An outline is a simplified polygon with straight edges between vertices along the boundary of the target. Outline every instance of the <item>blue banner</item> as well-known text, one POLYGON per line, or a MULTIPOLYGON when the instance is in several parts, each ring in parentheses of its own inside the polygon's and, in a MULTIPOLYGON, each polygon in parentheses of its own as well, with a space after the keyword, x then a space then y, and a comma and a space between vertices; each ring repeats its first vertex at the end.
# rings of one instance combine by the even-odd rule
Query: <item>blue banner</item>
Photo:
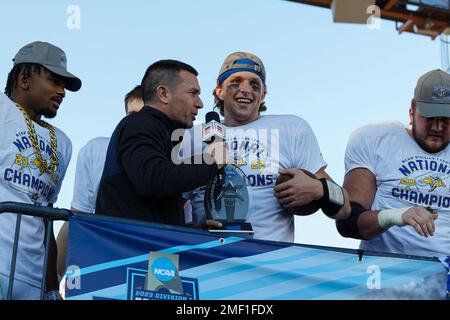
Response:
POLYGON ((447 270, 438 259, 413 258, 395 255, 362 254, 359 250, 339 249, 255 240, 245 238, 215 235, 206 231, 90 215, 78 214, 71 218, 69 226, 69 239, 65 295, 66 299, 175 300, 232 300, 355 299, 447 299, 447 270))

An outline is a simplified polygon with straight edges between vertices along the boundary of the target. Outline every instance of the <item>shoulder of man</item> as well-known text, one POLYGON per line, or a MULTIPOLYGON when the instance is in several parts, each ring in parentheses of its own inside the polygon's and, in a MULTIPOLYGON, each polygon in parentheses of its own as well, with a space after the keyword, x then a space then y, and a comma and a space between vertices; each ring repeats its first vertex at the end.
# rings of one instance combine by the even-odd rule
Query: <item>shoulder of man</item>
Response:
POLYGON ((4 93, 0 92, 0 120, 2 123, 6 123, 10 121, 14 121, 20 114, 20 112, 17 108, 14 102, 7 96, 4 93))
POLYGON ((143 129, 147 131, 151 131, 155 130, 159 131, 160 129, 158 124, 160 121, 157 115, 150 110, 146 109, 142 109, 140 112, 134 113, 124 117, 119 123, 117 127, 125 127, 130 128, 143 129))
POLYGON ((52 126, 54 127, 56 135, 57 135, 57 140, 58 146, 62 144, 64 144, 70 146, 70 148, 72 148, 72 144, 71 140, 65 133, 65 132, 58 128, 53 125, 52 126))
POLYGON ((381 137, 390 135, 401 132, 406 129, 405 125, 400 122, 396 121, 387 121, 379 123, 372 124, 368 124, 360 127, 353 131, 351 135, 354 137, 360 136, 365 137, 369 136, 372 137, 381 137))
POLYGON ((289 128, 293 127, 298 128, 309 127, 309 125, 307 121, 301 117, 291 114, 282 114, 280 115, 261 115, 259 119, 260 122, 265 123, 269 123, 276 126, 280 126, 280 128, 289 128))
POLYGON ((82 149, 89 150, 97 150, 102 147, 105 146, 107 147, 109 143, 110 139, 110 137, 97 137, 90 139, 82 148, 82 149))

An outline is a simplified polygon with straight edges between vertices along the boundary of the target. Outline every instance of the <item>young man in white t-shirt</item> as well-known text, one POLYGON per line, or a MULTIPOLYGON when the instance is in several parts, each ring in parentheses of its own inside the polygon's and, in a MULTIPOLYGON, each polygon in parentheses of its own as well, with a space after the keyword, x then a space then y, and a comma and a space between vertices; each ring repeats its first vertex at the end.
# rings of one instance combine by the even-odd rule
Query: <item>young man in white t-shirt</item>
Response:
MULTIPOLYGON (((261 115, 260 113, 266 110, 264 100, 266 92, 266 72, 262 61, 255 55, 244 52, 234 52, 227 57, 221 67, 214 92, 216 106, 224 117, 225 137, 227 148, 227 156, 231 155, 230 162, 244 172, 248 183, 249 205, 246 220, 251 224, 254 231, 254 238, 259 239, 289 242, 294 242, 294 216, 287 209, 307 204, 322 199, 328 206, 330 198, 325 195, 323 183, 328 180, 331 185, 331 179, 325 171, 326 164, 322 157, 317 140, 311 128, 305 120, 293 115, 261 115), (276 181, 281 172, 294 177, 289 181, 275 186, 276 181), (315 174, 318 179, 310 178, 299 169, 304 169, 315 174)), ((192 197, 192 213, 194 225, 199 226, 205 223, 206 219, 204 204, 205 188, 200 188, 185 197, 192 197)), ((342 202, 327 212, 334 219, 343 219, 350 213, 350 206, 344 190, 333 183, 341 197, 342 202)), ((199 153, 195 148, 196 133, 193 129, 194 153, 199 153)))
MULTIPOLYGON (((71 205, 71 210, 86 212, 90 213, 94 212, 98 188, 104 165, 107 150, 110 139, 109 137, 97 137, 88 141, 84 147, 80 149, 77 159, 77 164, 75 178, 73 199, 71 205)), ((126 115, 136 112, 139 112, 144 105, 142 98, 141 86, 140 84, 127 93, 124 100, 126 115)))
MULTIPOLYGON (((14 66, 9 74, 4 94, 0 94, 0 122, 2 130, 2 138, 0 142, 0 170, 2 171, 0 183, 0 201, 12 201, 33 204, 39 206, 52 206, 56 201, 71 156, 72 148, 71 141, 62 131, 41 120, 42 116, 49 118, 54 118, 65 96, 65 90, 78 91, 81 86, 81 80, 67 71, 65 53, 59 48, 45 42, 33 42, 21 48, 14 58, 14 66)), ((44 239, 46 227, 42 218, 22 215, 13 287, 12 299, 40 299, 40 294, 44 260, 44 239)), ((0 216, 0 277, 1 289, 0 296, 7 298, 13 246, 17 215, 3 212, 0 216)), ((54 239, 52 239, 47 272, 46 291, 57 289, 56 276, 56 257, 54 239)))
POLYGON ((419 77, 409 112, 410 122, 409 128, 398 122, 389 122, 362 127, 354 132, 350 137, 345 156, 346 173, 344 186, 348 191, 354 208, 358 207, 347 220, 337 222, 337 228, 343 236, 362 239, 360 249, 423 256, 440 256, 450 255, 450 151, 448 145, 450 141, 450 75, 440 70, 433 70, 419 77))

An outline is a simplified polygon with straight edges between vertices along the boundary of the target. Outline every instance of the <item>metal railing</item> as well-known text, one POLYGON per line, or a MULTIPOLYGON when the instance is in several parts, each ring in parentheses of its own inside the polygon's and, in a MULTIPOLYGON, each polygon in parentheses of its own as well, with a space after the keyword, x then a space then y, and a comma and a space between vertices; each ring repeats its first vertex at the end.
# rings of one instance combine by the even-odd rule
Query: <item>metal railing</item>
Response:
POLYGON ((11 300, 13 295, 13 291, 15 271, 18 246, 20 231, 22 215, 26 215, 44 218, 44 223, 47 223, 45 239, 45 252, 42 278, 41 283, 41 291, 40 296, 42 301, 44 294, 47 275, 47 270, 49 250, 50 243, 53 227, 53 221, 60 220, 68 221, 71 214, 72 214, 71 210, 48 207, 37 206, 29 204, 14 202, 0 202, 0 214, 5 213, 16 213, 17 215, 11 262, 7 295, 6 299, 11 300))

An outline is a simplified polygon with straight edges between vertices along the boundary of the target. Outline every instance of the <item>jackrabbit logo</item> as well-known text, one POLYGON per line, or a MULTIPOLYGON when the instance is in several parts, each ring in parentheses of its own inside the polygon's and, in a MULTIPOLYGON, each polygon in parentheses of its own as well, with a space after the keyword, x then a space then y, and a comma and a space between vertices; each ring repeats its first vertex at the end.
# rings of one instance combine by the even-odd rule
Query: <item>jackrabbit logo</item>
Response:
POLYGON ((404 178, 400 179, 397 186, 392 189, 392 196, 409 205, 418 205, 437 208, 450 208, 450 198, 448 195, 450 183, 450 164, 441 159, 426 159, 422 157, 415 157, 410 159, 406 159, 402 161, 403 164, 399 167, 399 171, 403 174, 404 178))

